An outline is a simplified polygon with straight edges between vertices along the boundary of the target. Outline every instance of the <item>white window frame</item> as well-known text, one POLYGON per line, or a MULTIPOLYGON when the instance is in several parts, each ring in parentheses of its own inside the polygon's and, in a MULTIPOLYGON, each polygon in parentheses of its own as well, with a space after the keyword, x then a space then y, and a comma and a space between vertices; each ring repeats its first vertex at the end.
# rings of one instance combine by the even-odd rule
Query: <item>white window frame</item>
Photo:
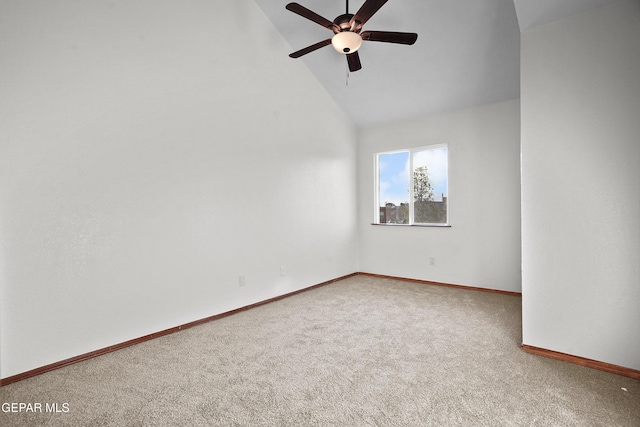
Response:
POLYGON ((449 199, 450 189, 449 172, 450 168, 449 155, 449 147, 447 143, 438 143, 424 146, 373 153, 374 167, 374 225, 405 226, 442 227, 450 227, 450 197, 449 199), (442 148, 447 147, 447 155, 446 159, 447 163, 447 217, 445 223, 414 223, 414 198, 413 161, 414 153, 434 149, 442 148), (382 155, 394 154, 397 153, 409 153, 409 224, 380 223, 380 181, 379 156, 382 155))

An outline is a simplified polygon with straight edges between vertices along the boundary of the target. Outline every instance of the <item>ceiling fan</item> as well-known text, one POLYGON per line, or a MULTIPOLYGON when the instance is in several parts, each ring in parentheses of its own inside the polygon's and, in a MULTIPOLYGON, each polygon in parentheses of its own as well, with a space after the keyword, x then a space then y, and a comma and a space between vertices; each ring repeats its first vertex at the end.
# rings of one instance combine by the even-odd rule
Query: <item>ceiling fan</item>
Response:
POLYGON ((348 0, 346 0, 346 13, 335 18, 333 22, 294 2, 286 5, 286 9, 323 26, 334 32, 333 37, 314 44, 290 54, 290 58, 298 58, 330 44, 339 52, 345 54, 347 59, 349 69, 352 73, 362 68, 358 52, 363 40, 411 45, 415 43, 418 35, 414 33, 379 31, 361 31, 364 24, 389 0, 367 0, 355 14, 350 14, 348 0))

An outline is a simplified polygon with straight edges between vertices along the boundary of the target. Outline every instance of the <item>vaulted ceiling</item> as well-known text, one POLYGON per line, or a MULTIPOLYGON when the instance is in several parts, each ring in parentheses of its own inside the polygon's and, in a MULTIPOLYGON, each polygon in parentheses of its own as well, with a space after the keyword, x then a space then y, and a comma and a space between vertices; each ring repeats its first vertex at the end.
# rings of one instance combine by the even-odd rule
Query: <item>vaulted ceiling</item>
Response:
MULTIPOLYGON (((518 98, 520 89, 520 32, 618 1, 611 0, 390 0, 364 26, 365 30, 397 31, 418 33, 418 41, 412 46, 365 41, 359 51, 363 69, 356 72, 348 72, 346 57, 328 46, 291 61, 303 61, 335 100, 359 127, 367 127, 424 116, 429 114, 518 98)), ((288 0, 255 0, 292 48, 292 52, 331 37, 332 31, 285 9, 288 0)), ((338 16, 345 13, 346 2, 342 0, 297 0, 301 5, 332 21, 338 16)), ((349 4, 349 13, 356 13, 365 0, 352 0, 349 4)))

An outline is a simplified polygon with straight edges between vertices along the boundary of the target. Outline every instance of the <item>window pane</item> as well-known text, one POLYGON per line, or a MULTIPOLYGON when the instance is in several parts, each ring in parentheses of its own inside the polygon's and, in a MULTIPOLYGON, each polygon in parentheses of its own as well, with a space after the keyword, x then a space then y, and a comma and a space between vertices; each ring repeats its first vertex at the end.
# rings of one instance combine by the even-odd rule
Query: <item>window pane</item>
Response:
POLYGON ((378 196, 379 206, 379 217, 380 223, 409 224, 409 152, 398 152, 399 153, 378 154, 379 185, 379 192, 378 196))
POLYGON ((448 157, 447 146, 439 146, 431 148, 413 153, 413 165, 414 223, 447 224, 448 172, 448 157))

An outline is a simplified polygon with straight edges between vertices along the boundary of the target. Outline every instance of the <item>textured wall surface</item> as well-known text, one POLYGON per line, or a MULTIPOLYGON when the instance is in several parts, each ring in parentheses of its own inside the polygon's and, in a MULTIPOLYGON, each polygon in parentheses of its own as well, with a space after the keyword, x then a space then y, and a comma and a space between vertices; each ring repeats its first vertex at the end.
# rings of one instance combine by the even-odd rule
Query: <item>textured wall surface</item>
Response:
POLYGON ((381 127, 361 130, 359 140, 358 166, 359 270, 366 272, 519 292, 521 284, 520 265, 520 239, 519 100, 506 102, 431 116, 418 120, 381 127), (374 153, 447 142, 449 150, 449 215, 451 228, 371 225, 377 208, 374 204, 374 153), (430 265, 430 258, 435 258, 435 265, 430 265))
POLYGON ((640 370, 640 192, 640 29, 640 2, 626 1, 526 32, 522 40, 522 185, 523 293, 523 342, 527 344, 640 370))
POLYGON ((3 1, 0 5, 0 287, 1 376, 8 376, 345 275, 357 270, 355 227, 355 128, 302 63, 289 59, 289 47, 254 2, 248 0, 228 2, 189 1, 88 2, 68 1, 3 1), (246 285, 239 287, 239 275, 245 275, 246 285))

